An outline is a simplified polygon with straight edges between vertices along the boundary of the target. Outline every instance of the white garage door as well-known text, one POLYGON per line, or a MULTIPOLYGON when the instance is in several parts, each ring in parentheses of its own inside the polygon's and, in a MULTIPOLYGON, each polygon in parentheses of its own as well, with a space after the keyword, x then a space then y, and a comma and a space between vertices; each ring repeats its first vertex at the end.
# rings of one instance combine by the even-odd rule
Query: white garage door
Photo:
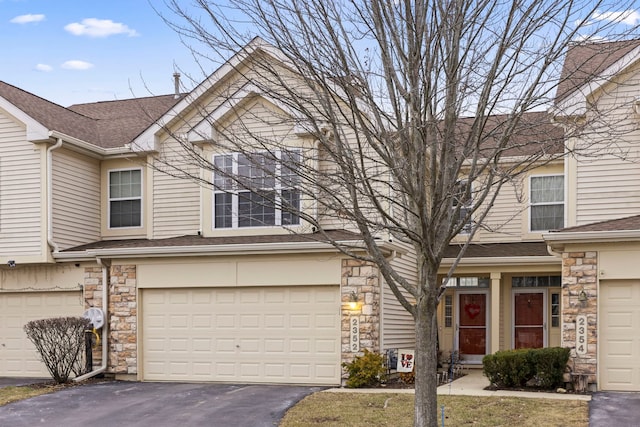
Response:
POLYGON ((144 289, 142 297, 143 319, 142 332, 143 354, 143 376, 145 380, 246 382, 251 383, 284 383, 336 385, 340 383, 340 299, 338 286, 306 286, 302 287, 157 289, 144 289))
POLYGON ((624 391, 640 391, 640 283, 629 281, 602 281, 600 288, 599 316, 600 328, 599 351, 600 356, 599 377, 601 390, 624 391))
POLYGON ((80 316, 83 312, 83 302, 81 292, 28 292, 0 294, 0 376, 48 377, 49 375, 44 364, 40 360, 35 348, 24 332, 23 327, 28 321, 38 319, 65 316, 80 316))

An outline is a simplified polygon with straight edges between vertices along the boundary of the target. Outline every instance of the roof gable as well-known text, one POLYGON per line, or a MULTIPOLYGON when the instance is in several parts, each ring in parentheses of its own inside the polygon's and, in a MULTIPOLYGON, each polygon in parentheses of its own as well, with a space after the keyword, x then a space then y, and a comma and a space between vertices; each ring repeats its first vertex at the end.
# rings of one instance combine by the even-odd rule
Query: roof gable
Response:
POLYGON ((558 114, 565 115, 584 114, 586 107, 586 97, 604 85, 640 59, 640 39, 608 42, 577 43, 569 47, 566 55, 556 93, 555 103, 558 114))
MULTIPOLYGON (((132 149, 136 151, 150 151, 155 149, 157 135, 164 127, 169 126, 171 122, 185 112, 200 100, 204 96, 220 81, 232 73, 238 68, 240 64, 259 51, 265 53, 269 56, 282 62, 288 62, 282 53, 259 37, 256 37, 242 49, 235 54, 213 73, 184 97, 164 114, 160 117, 143 132, 132 141, 132 149)), ((199 129, 203 130, 201 125, 198 123, 199 129)))

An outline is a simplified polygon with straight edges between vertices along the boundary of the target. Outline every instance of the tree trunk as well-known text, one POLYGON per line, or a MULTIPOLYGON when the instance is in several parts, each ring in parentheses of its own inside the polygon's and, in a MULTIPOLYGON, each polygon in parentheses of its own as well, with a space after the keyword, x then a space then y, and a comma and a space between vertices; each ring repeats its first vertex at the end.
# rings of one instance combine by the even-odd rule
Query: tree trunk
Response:
POLYGON ((437 357, 436 346, 437 334, 436 309, 435 298, 424 298, 418 303, 415 318, 416 352, 415 367, 416 371, 415 382, 415 404, 414 427, 437 427, 438 414, 437 405, 437 381, 436 377, 437 367, 437 357))

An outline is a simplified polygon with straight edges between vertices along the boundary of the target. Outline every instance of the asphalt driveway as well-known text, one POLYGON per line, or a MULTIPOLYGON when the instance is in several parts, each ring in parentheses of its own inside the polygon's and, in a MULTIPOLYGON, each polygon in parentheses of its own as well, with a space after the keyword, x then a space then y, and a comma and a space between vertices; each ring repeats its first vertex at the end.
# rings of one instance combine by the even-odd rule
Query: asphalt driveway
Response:
POLYGON ((122 426, 184 427, 195 426, 248 427, 277 426, 285 411, 307 395, 324 389, 320 387, 273 385, 192 384, 172 383, 109 381, 67 388, 58 392, 0 406, 0 425, 16 427, 25 426, 103 427, 122 426))
POLYGON ((590 417, 589 427, 637 427, 640 423, 640 393, 622 392, 598 392, 593 394, 589 407, 590 417))

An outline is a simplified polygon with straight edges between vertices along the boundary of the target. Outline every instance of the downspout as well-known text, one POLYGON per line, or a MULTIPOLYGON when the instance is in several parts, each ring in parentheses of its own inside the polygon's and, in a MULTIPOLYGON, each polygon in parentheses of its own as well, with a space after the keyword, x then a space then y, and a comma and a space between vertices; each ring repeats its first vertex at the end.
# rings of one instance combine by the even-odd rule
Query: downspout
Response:
POLYGON ((52 156, 52 152, 62 146, 63 142, 61 138, 57 138, 57 143, 47 149, 47 224, 47 243, 53 250, 53 252, 59 252, 59 248, 53 239, 53 220, 52 209, 53 197, 52 193, 53 189, 52 181, 53 177, 52 164, 53 166, 52 156))
POLYGON ((101 329, 102 357, 100 366, 92 371, 77 377, 72 380, 75 382, 79 382, 97 375, 106 371, 108 359, 108 328, 109 322, 107 297, 108 282, 107 284, 108 276, 109 262, 103 261, 103 258, 96 258, 97 263, 101 266, 102 270, 102 309, 105 319, 103 327, 101 329))

